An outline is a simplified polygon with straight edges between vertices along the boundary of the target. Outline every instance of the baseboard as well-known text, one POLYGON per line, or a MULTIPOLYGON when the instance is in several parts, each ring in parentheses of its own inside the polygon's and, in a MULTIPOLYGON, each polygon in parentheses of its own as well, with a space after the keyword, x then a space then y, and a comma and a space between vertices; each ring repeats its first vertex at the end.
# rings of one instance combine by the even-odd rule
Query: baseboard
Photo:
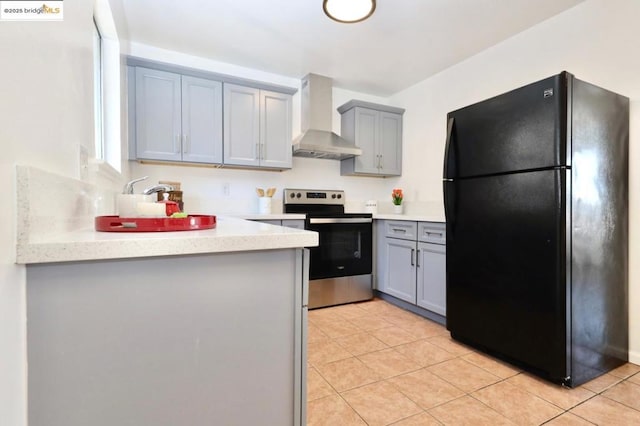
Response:
POLYGON ((629 351, 629 362, 638 365, 640 365, 640 352, 636 351, 629 351))
POLYGON ((374 295, 396 306, 404 309, 423 317, 438 323, 446 327, 446 318, 443 316, 420 307, 399 299, 395 297, 379 291, 374 289, 374 295))

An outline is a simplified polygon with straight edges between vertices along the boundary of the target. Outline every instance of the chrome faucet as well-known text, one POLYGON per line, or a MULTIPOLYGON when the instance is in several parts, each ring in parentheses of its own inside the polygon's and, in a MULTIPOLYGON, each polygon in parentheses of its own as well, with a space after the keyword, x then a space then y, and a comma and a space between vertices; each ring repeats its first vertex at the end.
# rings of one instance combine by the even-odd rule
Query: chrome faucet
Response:
POLYGON ((133 185, 138 182, 145 180, 149 177, 148 176, 146 176, 132 180, 125 184, 125 185, 122 192, 124 194, 133 194, 134 190, 133 185))
POLYGON ((167 192, 172 191, 174 190, 173 186, 164 184, 159 184, 148 188, 143 191, 143 194, 148 195, 155 193, 162 192, 167 192))

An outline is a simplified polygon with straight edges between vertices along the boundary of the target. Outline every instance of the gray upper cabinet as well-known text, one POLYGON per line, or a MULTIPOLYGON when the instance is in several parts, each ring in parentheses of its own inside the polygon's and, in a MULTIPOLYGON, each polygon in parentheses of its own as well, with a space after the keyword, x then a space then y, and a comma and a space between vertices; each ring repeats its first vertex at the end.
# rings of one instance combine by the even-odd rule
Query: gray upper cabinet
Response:
POLYGON ((297 90, 293 88, 251 80, 139 58, 127 57, 129 141, 129 159, 221 165, 225 164, 241 167, 257 167, 282 170, 292 167, 291 153, 292 133, 292 96, 297 90))
POLYGON ((167 161, 180 161, 204 163, 222 163, 222 86, 221 82, 136 66, 135 71, 135 130, 136 158, 167 161))
POLYGON ((137 67, 135 71, 135 100, 136 158, 176 161, 181 161, 181 76, 177 74, 151 69, 137 67))
POLYGON ((291 154, 292 126, 292 99, 291 95, 252 88, 234 84, 224 84, 224 163, 229 165, 248 166, 281 169, 291 168, 292 164, 291 154))
POLYGON ((230 84, 224 84, 224 163, 245 166, 259 166, 260 121, 260 90, 253 88, 230 84))
POLYGON ((289 95, 270 91, 260 90, 260 163, 261 167, 278 168, 292 168, 292 97, 289 95))
POLYGON ((189 76, 182 76, 182 130, 183 134, 182 155, 182 161, 222 164, 222 86, 220 82, 189 76))
POLYGON ((341 136, 346 139, 352 141, 364 151, 361 155, 341 161, 341 175, 392 176, 402 175, 402 118, 404 109, 360 101, 352 100, 338 108, 341 115, 341 136))

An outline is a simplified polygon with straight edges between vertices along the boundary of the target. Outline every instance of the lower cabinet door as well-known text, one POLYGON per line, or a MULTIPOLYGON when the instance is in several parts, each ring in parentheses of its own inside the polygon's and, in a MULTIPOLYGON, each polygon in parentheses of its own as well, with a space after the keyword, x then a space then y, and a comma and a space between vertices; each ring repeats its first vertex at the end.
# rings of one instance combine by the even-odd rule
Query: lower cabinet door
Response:
POLYGON ((445 274, 446 262, 446 246, 419 242, 418 244, 417 261, 417 305, 424 308, 441 315, 446 316, 446 278, 445 274))
POLYGON ((395 297, 414 304, 416 303, 416 242, 391 238, 386 238, 385 244, 386 254, 386 281, 385 292, 395 297))

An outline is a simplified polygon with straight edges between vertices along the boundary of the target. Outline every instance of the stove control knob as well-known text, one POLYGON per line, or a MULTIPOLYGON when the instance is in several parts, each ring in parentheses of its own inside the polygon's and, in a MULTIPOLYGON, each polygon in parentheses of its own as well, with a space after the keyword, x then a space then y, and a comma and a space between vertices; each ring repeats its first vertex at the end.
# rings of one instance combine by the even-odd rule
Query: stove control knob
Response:
POLYGON ((338 194, 337 197, 339 199, 343 198, 342 197, 342 194, 338 194))
POLYGON ((301 194, 299 191, 296 195, 297 198, 301 198, 301 194))
POLYGON ((290 198, 295 198, 295 193, 291 193, 290 196, 290 198))
POLYGON ((332 194, 331 198, 334 199, 336 198, 336 194, 332 194))

